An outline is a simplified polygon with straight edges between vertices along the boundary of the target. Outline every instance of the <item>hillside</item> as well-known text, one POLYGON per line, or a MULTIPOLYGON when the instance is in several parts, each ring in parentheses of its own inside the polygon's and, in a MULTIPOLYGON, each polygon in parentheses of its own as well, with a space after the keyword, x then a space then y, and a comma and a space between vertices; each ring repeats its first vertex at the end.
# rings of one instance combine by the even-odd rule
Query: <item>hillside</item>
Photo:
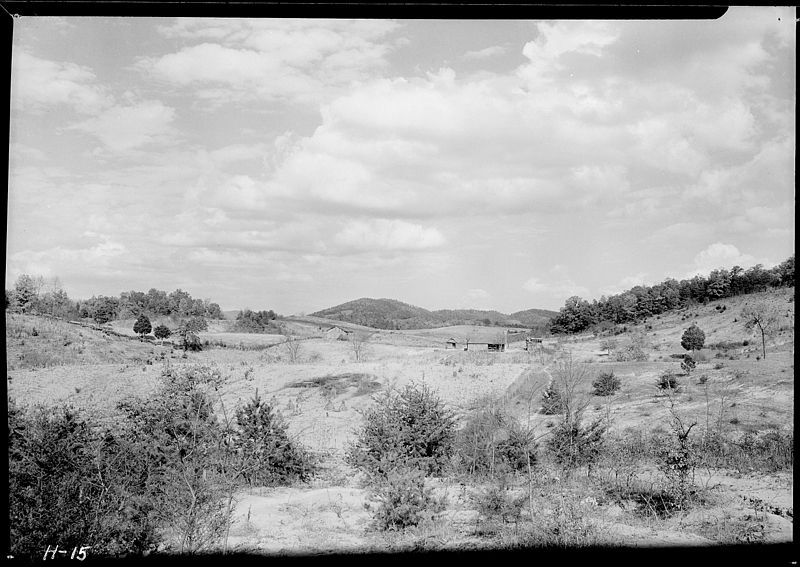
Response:
POLYGON ((532 309, 516 312, 510 315, 491 310, 463 309, 452 310, 446 309, 432 311, 391 299, 362 298, 315 312, 312 316, 382 329, 408 330, 413 329, 426 329, 450 326, 477 324, 481 325, 516 326, 534 327, 548 324, 551 317, 558 314, 552 310, 532 309))
MULTIPOLYGON (((602 335, 549 337, 536 350, 526 351, 524 341, 513 341, 504 353, 446 348, 445 339, 493 340, 503 328, 471 325, 412 330, 374 330, 351 323, 340 324, 365 336, 357 357, 351 341, 330 340, 319 332, 333 321, 310 316, 284 318, 299 347, 294 359, 282 336, 229 333, 211 327, 201 337, 211 343, 200 352, 184 353, 166 346, 113 335, 44 317, 8 313, 6 317, 7 389, 20 405, 69 403, 102 424, 114 425, 121 416, 118 402, 152 394, 168 372, 204 367, 220 373, 220 402, 232 412, 258 393, 285 418, 290 434, 321 459, 322 467, 311 482, 279 487, 247 486, 237 490, 229 549, 251 553, 366 551, 388 544, 379 532, 370 531, 369 490, 345 458, 363 415, 377 402, 372 393, 425 383, 454 411, 460 426, 478 403, 493 403, 542 439, 537 446, 534 514, 526 511, 517 523, 537 530, 552 515, 568 529, 590 529, 598 545, 627 546, 792 542, 794 383, 794 288, 782 288, 674 310, 602 335), (605 448, 590 475, 584 466, 568 477, 555 462, 549 440, 564 416, 541 411, 542 392, 561 372, 567 359, 578 362, 575 396, 586 403, 583 415, 586 425, 600 420, 609 426, 605 448), (692 454, 702 459, 691 476, 693 499, 687 509, 653 514, 652 497, 664 497, 659 487, 670 487, 658 449, 675 437, 669 428, 675 415, 692 426, 690 440, 701 444, 709 431, 723 445, 692 454), (767 303, 782 314, 764 358, 757 335, 742 324, 741 310, 754 303, 767 303), (693 323, 707 335, 704 348, 693 353, 698 367, 689 374, 680 369, 681 335, 693 323), (620 380, 620 389, 610 397, 593 394, 593 380, 611 372, 620 380), (615 356, 636 338, 646 358, 632 361, 615 356), (667 371, 677 378, 679 387, 669 394, 655 385, 667 371), (573 528, 558 506, 571 506, 583 523, 573 528)), ((425 482, 445 504, 437 531, 448 536, 440 545, 444 550, 493 545, 498 537, 482 531, 482 499, 487 487, 486 480, 463 473, 425 482)), ((529 497, 527 477, 508 475, 516 485, 509 489, 529 497)), ((425 543, 429 533, 410 532, 391 536, 425 543)), ((500 533, 514 543, 516 525, 500 533)), ((134 322, 129 319, 119 328, 127 332, 134 322)))

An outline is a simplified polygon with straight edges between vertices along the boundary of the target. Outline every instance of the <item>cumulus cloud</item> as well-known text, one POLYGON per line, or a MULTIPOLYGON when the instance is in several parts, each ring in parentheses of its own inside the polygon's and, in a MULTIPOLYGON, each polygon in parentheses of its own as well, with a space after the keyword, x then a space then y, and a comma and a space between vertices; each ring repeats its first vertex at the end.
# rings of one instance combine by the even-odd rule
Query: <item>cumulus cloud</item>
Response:
MULTIPOLYGON (((512 77, 495 75, 460 76, 450 67, 415 78, 381 78, 363 82, 321 107, 322 123, 311 135, 294 141, 291 154, 275 166, 274 181, 298 198, 396 216, 456 215, 482 212, 528 214, 583 211, 598 207, 611 215, 630 217, 641 212, 684 212, 676 205, 675 190, 661 191, 665 180, 719 200, 718 189, 730 178, 755 177, 766 168, 747 158, 768 134, 755 127, 766 110, 787 116, 792 112, 774 100, 736 91, 721 100, 682 82, 647 84, 623 65, 615 71, 614 63, 623 59, 618 42, 637 43, 619 22, 537 23, 539 35, 522 50, 528 59, 512 77), (578 76, 600 60, 607 72, 602 78, 578 76)), ((774 191, 785 191, 787 162, 776 169, 784 179, 774 191)), ((646 22, 633 24, 643 35, 655 24, 646 22)), ((692 49, 692 61, 703 62, 703 52, 692 49)), ((766 41, 754 33, 751 41, 766 41)), ((791 154, 783 147, 779 155, 791 154)))
POLYGON ((694 268, 687 273, 687 277, 691 277, 697 274, 704 276, 716 269, 723 268, 729 269, 735 265, 746 268, 759 263, 757 259, 751 255, 740 252, 736 246, 720 242, 715 242, 697 254, 694 258, 694 268))
POLYGON ((168 141, 173 131, 171 124, 175 116, 175 110, 159 101, 145 101, 129 106, 114 106, 106 110, 97 116, 71 126, 70 128, 88 133, 96 137, 107 147, 113 151, 125 151, 149 144, 168 141))
POLYGON ((317 101, 329 90, 368 78, 369 74, 385 67, 390 45, 379 41, 399 26, 394 22, 382 20, 308 20, 181 19, 170 25, 159 28, 165 36, 197 43, 165 55, 141 59, 137 65, 140 70, 161 80, 185 87, 195 87, 198 96, 216 104, 222 104, 236 100, 278 100, 317 101))
POLYGON ((89 68, 72 63, 51 61, 36 57, 22 50, 15 50, 12 59, 12 106, 25 111, 40 113, 48 109, 64 105, 84 114, 92 114, 113 105, 113 98, 107 89, 97 83, 96 76, 89 68))
POLYGON ((491 296, 486 290, 478 288, 470 289, 467 291, 467 295, 469 298, 479 300, 487 299, 491 296))
POLYGON ((507 51, 507 47, 503 46, 491 46, 483 49, 469 51, 464 54, 464 59, 474 59, 478 60, 492 57, 505 54, 507 51))
POLYGON ((71 276, 81 272, 100 273, 107 273, 111 271, 117 271, 116 260, 126 253, 127 249, 123 243, 115 241, 104 235, 98 235, 102 240, 89 248, 69 248, 58 246, 43 250, 24 250, 11 254, 8 260, 8 271, 15 276, 24 273, 48 276, 57 275, 71 276))
MULTIPOLYGON (((613 281, 627 289, 646 274, 675 274, 693 267, 699 272, 756 260, 771 250, 786 249, 794 230, 794 10, 731 10, 720 22, 538 22, 518 45, 519 67, 511 72, 492 70, 491 63, 511 61, 511 43, 454 37, 455 53, 432 46, 424 63, 411 67, 425 28, 413 29, 408 44, 396 38, 404 25, 389 21, 181 19, 160 26, 145 55, 126 42, 120 58, 100 64, 90 54, 75 62, 51 62, 32 47, 16 51, 12 82, 16 123, 9 176, 9 256, 62 270, 61 255, 76 264, 145 266, 148 274, 189 272, 198 282, 242 265, 258 280, 302 282, 304 275, 369 271, 375 283, 417 279, 417 289, 448 289, 454 273, 464 282, 458 296, 477 301, 482 290, 498 301, 559 305, 572 294, 585 297, 613 281), (509 267, 494 289, 481 276, 486 264, 509 267), (569 263, 573 270, 545 268, 555 262, 569 263), (116 257, 114 242, 126 248, 116 257)), ((450 303, 444 291, 434 301, 450 303)), ((78 21, 72 39, 85 29, 78 21)))
POLYGON ((641 272, 634 275, 623 277, 617 284, 605 287, 601 290, 601 294, 608 295, 616 295, 631 289, 634 287, 646 285, 646 279, 647 274, 641 272))
POLYGON ((351 248, 361 250, 421 250, 438 247, 444 244, 445 240, 443 235, 435 228, 427 228, 417 224, 395 219, 373 219, 366 221, 356 220, 352 221, 336 234, 335 240, 338 244, 351 248))
POLYGON ((563 266, 558 264, 549 270, 543 282, 539 277, 533 277, 525 281, 522 285, 523 289, 539 297, 556 298, 561 298, 565 299, 572 296, 580 296, 584 297, 588 296, 590 292, 588 288, 582 285, 577 284, 570 276, 567 269, 563 266))
POLYGON ((541 292, 548 291, 549 287, 543 283, 536 277, 532 277, 523 284, 523 288, 532 293, 537 293, 541 292))

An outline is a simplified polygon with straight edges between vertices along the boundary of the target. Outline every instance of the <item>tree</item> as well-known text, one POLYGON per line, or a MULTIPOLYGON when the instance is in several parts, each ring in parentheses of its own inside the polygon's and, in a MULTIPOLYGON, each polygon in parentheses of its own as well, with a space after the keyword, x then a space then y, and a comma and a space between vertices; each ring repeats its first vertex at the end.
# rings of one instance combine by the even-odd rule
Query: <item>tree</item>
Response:
POLYGON ((244 406, 237 409, 235 419, 238 429, 234 444, 247 458, 246 466, 242 468, 242 475, 250 486, 272 486, 278 484, 288 484, 296 480, 307 480, 314 471, 314 464, 310 455, 288 436, 288 425, 270 404, 262 400, 256 390, 254 397, 244 406))
POLYGON ((570 352, 565 358, 555 363, 553 371, 553 383, 558 389, 563 420, 553 430, 547 444, 557 463, 563 466, 568 475, 575 466, 587 465, 591 468, 594 461, 599 457, 607 427, 600 418, 587 425, 583 424, 583 412, 591 402, 581 388, 588 376, 586 365, 575 361, 570 352))
POLYGON ((773 336, 778 329, 779 318, 779 314, 773 306, 765 302, 760 302, 753 305, 747 305, 742 312, 742 319, 746 329, 752 331, 755 327, 761 335, 762 349, 762 356, 766 359, 766 353, 765 342, 767 337, 773 336))
POLYGON ((781 285, 786 286, 794 286, 794 278, 795 258, 794 253, 792 256, 779 265, 777 269, 781 279, 781 285))
POLYGON ((360 362, 364 360, 365 352, 366 349, 365 338, 354 331, 351 333, 349 338, 355 361, 360 362))
POLYGON ((696 363, 691 356, 687 354, 681 363, 681 367, 688 376, 696 367, 696 363))
POLYGON ((149 320, 144 314, 141 314, 135 323, 133 329, 134 332, 140 335, 140 339, 143 339, 144 335, 145 335, 151 332, 152 328, 151 322, 149 320))
POLYGON ((38 301, 39 293, 44 283, 42 276, 33 277, 27 274, 22 274, 16 279, 13 297, 15 306, 22 312, 28 312, 34 309, 38 301))
POLYGON ((376 399, 377 404, 363 414, 364 420, 357 439, 348 450, 347 459, 350 464, 372 475, 385 478, 393 471, 406 468, 418 469, 427 474, 439 474, 450 460, 454 447, 456 422, 453 412, 448 409, 436 394, 425 385, 410 384, 400 391, 386 391, 376 399))
POLYGON ((168 338, 172 334, 170 329, 164 325, 158 325, 154 330, 154 335, 157 339, 162 340, 168 338))
POLYGON ((285 341, 284 342, 284 347, 289 357, 290 362, 295 363, 299 360, 299 355, 301 344, 295 337, 287 332, 285 341))
POLYGON ((613 351, 617 348, 617 344, 616 340, 612 338, 604 339, 600 344, 600 349, 607 350, 609 357, 613 351))
POLYGON ((100 300, 94 306, 92 318, 96 321, 95 322, 101 325, 106 323, 113 319, 115 314, 114 312, 114 308, 111 302, 103 300, 106 298, 99 298, 100 300))
POLYGON ((695 324, 694 324, 685 331, 681 339, 681 346, 686 350, 693 351, 702 349, 705 339, 705 333, 695 324))
POLYGON ((192 320, 181 324, 176 333, 181 337, 181 341, 184 351, 192 350, 193 351, 201 351, 202 347, 194 325, 192 325, 192 320))

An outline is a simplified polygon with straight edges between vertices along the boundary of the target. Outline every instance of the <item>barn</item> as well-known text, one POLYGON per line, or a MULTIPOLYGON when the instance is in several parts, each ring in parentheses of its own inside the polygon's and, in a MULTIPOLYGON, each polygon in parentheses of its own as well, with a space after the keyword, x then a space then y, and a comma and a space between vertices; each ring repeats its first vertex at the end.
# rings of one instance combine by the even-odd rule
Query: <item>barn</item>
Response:
MULTIPOLYGON (((479 350, 483 351, 502 352, 506 351, 511 343, 521 341, 524 337, 526 330, 522 329, 494 328, 489 327, 484 329, 478 329, 465 336, 463 341, 464 345, 464 350, 471 351, 479 350)), ((455 341, 451 339, 447 342, 451 345, 450 341, 455 341)))
POLYGON ((323 331, 324 337, 328 340, 335 340, 349 337, 349 335, 353 332, 337 326, 333 326, 323 331))

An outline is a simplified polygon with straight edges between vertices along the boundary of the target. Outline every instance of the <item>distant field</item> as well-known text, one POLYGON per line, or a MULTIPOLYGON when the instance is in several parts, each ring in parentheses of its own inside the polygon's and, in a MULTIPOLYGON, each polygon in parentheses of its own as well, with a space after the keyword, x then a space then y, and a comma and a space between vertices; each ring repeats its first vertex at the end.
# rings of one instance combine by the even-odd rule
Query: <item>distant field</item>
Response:
POLYGON ((202 332, 198 334, 201 341, 209 341, 213 344, 220 342, 226 345, 231 346, 243 345, 247 346, 260 345, 273 345, 284 341, 287 337, 277 334, 240 333, 228 332, 202 332))

